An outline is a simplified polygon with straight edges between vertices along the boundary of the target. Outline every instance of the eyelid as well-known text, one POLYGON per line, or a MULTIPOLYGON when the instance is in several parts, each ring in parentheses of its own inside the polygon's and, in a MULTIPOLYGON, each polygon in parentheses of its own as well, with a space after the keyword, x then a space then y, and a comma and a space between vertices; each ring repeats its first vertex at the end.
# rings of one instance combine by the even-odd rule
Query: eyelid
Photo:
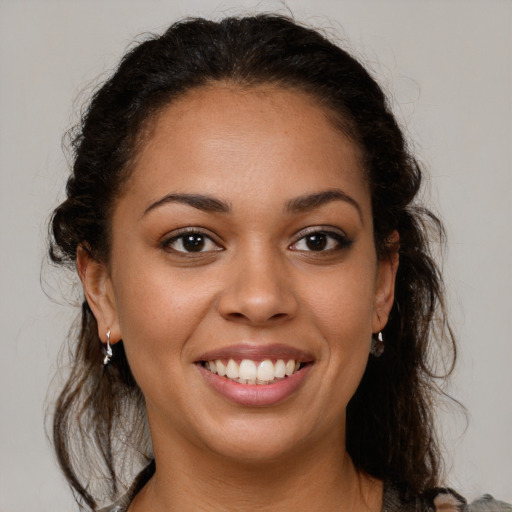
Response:
POLYGON ((190 227, 180 228, 168 233, 161 238, 159 245, 165 250, 171 251, 176 254, 181 255, 187 254, 188 255, 198 255, 225 250, 224 246, 219 242, 218 237, 214 235, 206 228, 192 226, 190 227), (213 250, 192 252, 180 251, 170 248, 170 245, 175 241, 188 234, 195 234, 203 236, 215 244, 217 248, 213 250))
MULTIPOLYGON (((344 231, 337 227, 325 225, 321 225, 319 226, 313 226, 302 229, 294 236, 295 240, 289 247, 291 249, 295 245, 308 235, 321 234, 332 237, 338 242, 339 246, 334 249, 328 249, 324 251, 318 251, 318 253, 333 251, 339 249, 347 248, 354 242, 344 231)), ((317 252, 315 251, 305 251, 308 252, 317 252)), ((296 251, 302 251, 301 249, 296 251)))
POLYGON ((305 236, 309 234, 321 233, 330 234, 334 234, 340 236, 344 238, 349 239, 348 235, 341 229, 337 227, 329 225, 316 225, 314 226, 310 226, 302 229, 294 235, 295 241, 297 241, 305 236))

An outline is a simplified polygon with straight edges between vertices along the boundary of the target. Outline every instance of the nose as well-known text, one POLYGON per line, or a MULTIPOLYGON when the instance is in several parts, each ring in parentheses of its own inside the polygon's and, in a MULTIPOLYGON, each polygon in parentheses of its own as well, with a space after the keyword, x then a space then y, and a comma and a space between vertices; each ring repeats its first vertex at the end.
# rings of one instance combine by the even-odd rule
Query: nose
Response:
POLYGON ((273 257, 269 254, 263 256, 261 252, 248 257, 241 257, 229 267, 227 282, 218 304, 220 315, 227 320, 240 322, 256 326, 261 326, 285 321, 292 318, 296 315, 298 304, 293 288, 292 280, 287 271, 284 263, 280 262, 278 257, 273 257))

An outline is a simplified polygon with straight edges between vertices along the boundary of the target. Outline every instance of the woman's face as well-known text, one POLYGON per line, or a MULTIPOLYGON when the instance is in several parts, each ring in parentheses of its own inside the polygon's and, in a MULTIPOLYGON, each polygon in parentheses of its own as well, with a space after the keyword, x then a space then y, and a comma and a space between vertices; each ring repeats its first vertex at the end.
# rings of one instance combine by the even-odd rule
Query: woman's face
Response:
POLYGON ((378 262, 374 246, 370 197, 356 146, 336 128, 324 110, 306 94, 271 86, 240 90, 237 86, 221 85, 196 89, 164 109, 147 131, 132 174, 116 204, 112 222, 112 250, 109 268, 93 262, 80 265, 88 298, 97 317, 102 339, 109 328, 114 342, 122 338, 132 372, 145 397, 156 450, 159 437, 184 446, 193 445, 216 453, 246 460, 267 459, 322 442, 343 444, 346 406, 358 386, 367 362, 372 334, 384 327, 392 303, 396 258, 378 262))

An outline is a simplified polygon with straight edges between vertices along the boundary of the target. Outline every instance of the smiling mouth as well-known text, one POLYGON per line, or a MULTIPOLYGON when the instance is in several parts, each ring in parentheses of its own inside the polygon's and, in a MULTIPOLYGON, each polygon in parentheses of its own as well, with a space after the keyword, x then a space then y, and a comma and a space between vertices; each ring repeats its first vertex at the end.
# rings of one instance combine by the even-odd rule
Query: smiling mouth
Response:
POLYGON ((267 385, 275 383, 292 375, 298 372, 310 363, 293 359, 279 359, 275 360, 265 359, 261 361, 247 359, 243 359, 238 361, 233 359, 226 360, 220 359, 204 361, 199 362, 205 369, 212 373, 231 381, 248 385, 267 385))

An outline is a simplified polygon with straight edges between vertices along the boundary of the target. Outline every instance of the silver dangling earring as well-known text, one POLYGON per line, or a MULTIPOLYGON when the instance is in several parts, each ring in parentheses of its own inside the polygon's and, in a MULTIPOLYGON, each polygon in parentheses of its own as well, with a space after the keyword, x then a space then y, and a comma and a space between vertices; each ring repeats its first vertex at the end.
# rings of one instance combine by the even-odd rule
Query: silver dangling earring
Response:
POLYGON ((371 343, 370 354, 374 356, 375 357, 380 357, 384 351, 385 347, 382 335, 382 331, 377 334, 373 334, 372 337, 371 343))
POLYGON ((106 365, 110 362, 111 359, 113 354, 111 345, 110 344, 110 340, 111 332, 109 329, 106 334, 107 338, 106 354, 103 360, 103 364, 106 365))

